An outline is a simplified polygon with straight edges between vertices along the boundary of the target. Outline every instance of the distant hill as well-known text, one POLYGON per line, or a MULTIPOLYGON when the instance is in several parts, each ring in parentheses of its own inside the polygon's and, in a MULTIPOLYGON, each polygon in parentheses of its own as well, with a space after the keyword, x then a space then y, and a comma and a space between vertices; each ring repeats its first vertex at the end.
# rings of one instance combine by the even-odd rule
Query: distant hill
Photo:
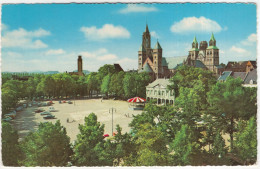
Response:
POLYGON ((47 74, 45 75, 50 74, 57 74, 61 72, 57 71, 45 71, 47 72, 41 71, 33 71, 25 72, 27 71, 19 72, 11 72, 5 71, 7 72, 2 72, 2 73, 17 74, 22 75, 37 74, 47 74))
MULTIPOLYGON (((90 74, 91 72, 87 70, 83 70, 83 73, 86 74, 90 74)), ((78 70, 74 70, 73 72, 78 72, 78 70)))

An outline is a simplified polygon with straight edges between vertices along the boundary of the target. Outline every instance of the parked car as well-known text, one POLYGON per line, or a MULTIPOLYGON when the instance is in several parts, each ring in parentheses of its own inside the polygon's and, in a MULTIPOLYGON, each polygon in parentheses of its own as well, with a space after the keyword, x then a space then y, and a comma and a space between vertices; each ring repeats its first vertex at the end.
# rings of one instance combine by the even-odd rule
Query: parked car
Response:
POLYGON ((5 113, 4 118, 8 118, 9 117, 13 119, 15 118, 15 115, 13 114, 6 114, 5 113))
POLYGON ((73 102, 69 100, 68 103, 69 104, 73 104, 73 102))
POLYGON ((59 104, 61 104, 62 103, 60 99, 59 104))
POLYGON ((32 104, 30 103, 29 102, 28 107, 32 107, 32 104))
POLYGON ((45 106, 49 105, 45 102, 41 104, 43 105, 41 106, 45 106))
POLYGON ((44 111, 44 109, 37 109, 36 108, 35 113, 39 113, 44 111))
POLYGON ((42 118, 46 119, 54 119, 56 117, 53 115, 47 115, 42 118))
POLYGON ((49 107, 49 111, 51 112, 55 112, 55 108, 53 107, 49 107))
POLYGON ((66 100, 63 100, 62 103, 66 103, 66 100))
POLYGON ((20 111, 24 108, 21 106, 19 107, 18 108, 17 106, 16 111, 20 111))
POLYGON ((48 111, 47 111, 40 113, 40 115, 50 115, 52 114, 48 111))
POLYGON ((23 104, 23 107, 26 108, 27 108, 27 104, 23 104))
POLYGON ((8 122, 12 120, 12 118, 11 117, 7 117, 3 119, 3 121, 8 122))

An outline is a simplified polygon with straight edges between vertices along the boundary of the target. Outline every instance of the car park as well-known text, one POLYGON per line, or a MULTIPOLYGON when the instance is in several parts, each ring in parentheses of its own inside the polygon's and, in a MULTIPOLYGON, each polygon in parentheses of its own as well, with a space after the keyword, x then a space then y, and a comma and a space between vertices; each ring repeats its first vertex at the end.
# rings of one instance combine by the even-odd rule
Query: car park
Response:
POLYGON ((30 103, 29 102, 28 107, 32 107, 32 104, 30 103))
POLYGON ((40 115, 50 115, 52 114, 48 111, 47 111, 40 113, 40 115))
POLYGON ((69 99, 68 104, 73 104, 72 101, 71 102, 69 99))
POLYGON ((44 109, 37 109, 36 108, 35 113, 39 113, 44 111, 44 109))
POLYGON ((53 115, 47 115, 42 118, 46 119, 54 119, 56 117, 53 115))

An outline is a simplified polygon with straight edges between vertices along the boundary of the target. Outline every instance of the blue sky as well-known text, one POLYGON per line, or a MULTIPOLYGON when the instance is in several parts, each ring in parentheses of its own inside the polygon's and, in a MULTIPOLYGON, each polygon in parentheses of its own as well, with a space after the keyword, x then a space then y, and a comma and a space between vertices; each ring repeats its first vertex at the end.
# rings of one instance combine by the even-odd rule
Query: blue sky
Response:
POLYGON ((158 38, 163 50, 163 57, 174 57, 187 55, 195 35, 199 42, 204 40, 209 41, 212 31, 217 41, 217 46, 220 50, 220 62, 226 63, 229 61, 256 60, 256 6, 252 4, 193 4, 187 3, 185 4, 34 4, 2 5, 2 28, 1 32, 2 38, 2 71, 42 71, 57 70, 61 72, 66 71, 72 71, 77 68, 76 61, 78 55, 83 55, 83 69, 93 71, 97 71, 99 67, 105 64, 120 63, 124 70, 137 69, 137 52, 142 41, 141 37, 147 22, 152 36, 152 48, 158 38))

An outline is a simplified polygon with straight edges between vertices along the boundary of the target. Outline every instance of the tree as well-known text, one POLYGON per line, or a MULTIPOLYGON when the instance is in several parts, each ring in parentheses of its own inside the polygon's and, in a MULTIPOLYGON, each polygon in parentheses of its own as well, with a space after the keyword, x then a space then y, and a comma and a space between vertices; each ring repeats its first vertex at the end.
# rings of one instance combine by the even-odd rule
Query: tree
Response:
POLYGON ((120 98, 124 98, 124 94, 123 81, 125 73, 122 71, 118 72, 120 73, 116 73, 112 75, 111 80, 109 86, 110 93, 114 94, 115 96, 120 98))
POLYGON ((232 78, 228 78, 225 83, 219 82, 216 83, 216 84, 208 94, 208 100, 210 104, 210 108, 211 108, 208 113, 214 117, 212 121, 213 122, 215 127, 220 129, 224 131, 225 132, 229 133, 230 137, 231 145, 231 152, 233 149, 233 134, 236 130, 235 121, 239 119, 241 115, 241 114, 245 113, 241 110, 245 110, 242 107, 243 104, 238 104, 239 103, 243 103, 244 101, 243 95, 244 96, 245 95, 244 90, 242 86, 242 80, 238 78, 236 79, 232 78))
POLYGON ((105 94, 106 94, 106 95, 108 98, 109 86, 111 80, 111 76, 109 74, 107 75, 103 78, 103 80, 101 86, 101 92, 105 94))
POLYGON ((61 126, 60 121, 57 121, 54 125, 50 122, 44 123, 40 123, 38 130, 36 132, 32 133, 25 137, 21 144, 21 147, 24 154, 24 158, 21 162, 22 165, 27 166, 66 166, 70 159, 71 154, 72 156, 72 151, 70 143, 70 139, 66 134, 66 130, 65 128, 61 126))
POLYGON ((21 157, 21 151, 19 147, 18 140, 18 134, 9 123, 5 122, 2 122, 2 131, 1 135, 2 141, 2 161, 4 166, 19 166, 18 161, 21 157))
POLYGON ((136 83, 137 83, 135 79, 136 73, 126 73, 123 80, 123 87, 125 95, 125 97, 129 98, 134 97, 136 96, 137 92, 136 87, 136 83))
POLYGON ((75 143, 74 150, 73 163, 77 166, 102 166, 101 160, 100 157, 100 147, 103 147, 104 142, 103 138, 104 130, 104 125, 101 125, 97 120, 97 116, 93 113, 92 113, 87 117, 85 117, 85 124, 83 125, 79 125, 80 134, 77 135, 77 139, 75 143))
POLYGON ((167 151, 166 144, 166 140, 164 136, 161 131, 157 128, 148 123, 146 123, 141 125, 139 130, 138 131, 135 136, 137 138, 136 142, 137 146, 137 165, 142 166, 160 166, 167 165, 168 152, 167 151))
POLYGON ((235 139, 236 137, 234 144, 236 154, 246 163, 243 163, 247 165, 250 164, 255 164, 257 159, 257 140, 256 121, 255 117, 251 117, 249 121, 246 121, 246 123, 244 125, 242 121, 239 124, 239 129, 237 133, 235 135, 235 139))
POLYGON ((99 68, 98 70, 98 74, 100 78, 100 81, 102 81, 105 76, 109 74, 111 75, 115 73, 116 73, 115 67, 114 66, 109 64, 105 64, 105 65, 99 68))
POLYGON ((150 81, 151 83, 151 77, 148 73, 144 72, 142 73, 140 73, 136 74, 135 81, 136 79, 136 94, 137 96, 145 98, 146 96, 146 87, 149 83, 150 81))
POLYGON ((227 148, 225 146, 225 142, 221 135, 221 134, 220 130, 218 130, 215 136, 213 144, 212 153, 216 156, 220 158, 222 158, 226 155, 227 151, 227 148))
POLYGON ((173 165, 192 165, 193 159, 192 160, 193 155, 197 154, 199 150, 199 146, 196 142, 196 140, 193 135, 188 125, 182 125, 181 129, 176 135, 174 140, 173 141, 170 145, 170 150, 173 150, 174 153, 173 158, 173 162, 172 160, 173 165))
POLYGON ((98 78, 98 74, 94 72, 90 73, 87 77, 88 90, 90 97, 92 97, 93 91, 98 91, 100 90, 100 86, 101 82, 99 82, 98 78))
POLYGON ((176 97, 180 96, 179 95, 179 91, 181 87, 188 88, 193 88, 193 87, 197 82, 199 80, 202 82, 205 89, 205 92, 209 91, 212 85, 213 85, 216 83, 216 79, 211 71, 200 69, 202 68, 196 68, 189 66, 183 65, 185 66, 181 66, 177 69, 177 73, 170 79, 171 85, 168 86, 170 90, 174 90, 175 96, 176 97))

